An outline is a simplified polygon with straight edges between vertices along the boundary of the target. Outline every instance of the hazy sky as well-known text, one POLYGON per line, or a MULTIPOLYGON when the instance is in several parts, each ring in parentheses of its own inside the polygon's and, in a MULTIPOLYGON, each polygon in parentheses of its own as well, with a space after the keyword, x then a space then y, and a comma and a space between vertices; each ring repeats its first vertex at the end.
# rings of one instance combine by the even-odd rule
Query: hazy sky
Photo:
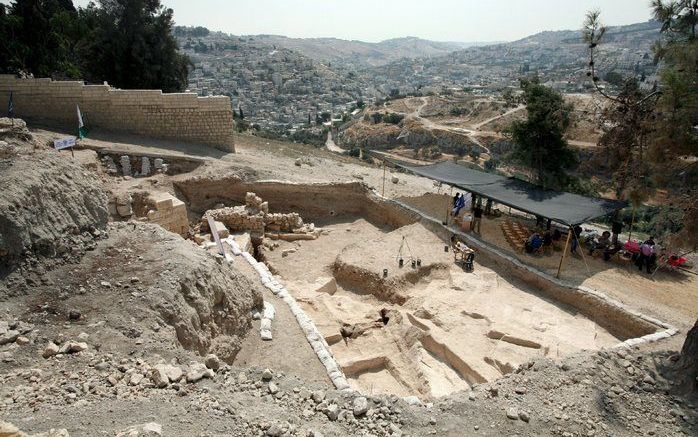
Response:
MULTIPOLYGON (((441 41, 506 41, 518 39, 545 30, 580 29, 586 11, 597 8, 602 11, 603 22, 608 25, 629 24, 649 20, 649 0, 345 0, 163 0, 163 4, 174 9, 176 22, 180 25, 199 25, 233 34, 275 34, 296 37, 333 37, 374 42, 390 38, 412 36, 441 41)), ((77 0, 76 5, 86 5, 88 0, 77 0)))

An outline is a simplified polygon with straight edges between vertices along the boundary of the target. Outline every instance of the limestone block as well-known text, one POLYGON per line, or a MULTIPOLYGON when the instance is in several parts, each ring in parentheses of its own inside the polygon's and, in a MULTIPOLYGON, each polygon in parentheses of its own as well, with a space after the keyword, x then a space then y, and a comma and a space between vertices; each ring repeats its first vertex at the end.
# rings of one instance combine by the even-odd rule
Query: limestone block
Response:
POLYGON ((337 283, 335 277, 321 277, 316 280, 314 286, 316 287, 315 290, 318 293, 325 293, 333 295, 337 292, 337 283))
POLYGON ((275 310, 274 306, 270 303, 266 301, 264 302, 263 317, 264 318, 272 320, 273 320, 275 316, 275 310))
POLYGON ((141 161, 141 175, 144 176, 148 176, 150 173, 150 159, 147 157, 143 157, 141 161))
POLYGON ((126 155, 124 155, 120 157, 120 163, 122 168, 122 172, 123 176, 130 176, 132 175, 131 168, 130 157, 126 155))
POLYGON ((170 231, 185 236, 189 231, 189 225, 186 205, 180 200, 168 193, 164 192, 150 194, 150 200, 156 208, 149 211, 146 217, 148 221, 155 223, 170 231))
POLYGON ((241 250, 247 252, 253 250, 253 247, 250 234, 248 233, 245 233, 238 235, 235 237, 235 241, 241 250))
POLYGON ((130 204, 126 205, 117 205, 116 208, 118 215, 124 218, 132 216, 133 214, 132 206, 130 204))

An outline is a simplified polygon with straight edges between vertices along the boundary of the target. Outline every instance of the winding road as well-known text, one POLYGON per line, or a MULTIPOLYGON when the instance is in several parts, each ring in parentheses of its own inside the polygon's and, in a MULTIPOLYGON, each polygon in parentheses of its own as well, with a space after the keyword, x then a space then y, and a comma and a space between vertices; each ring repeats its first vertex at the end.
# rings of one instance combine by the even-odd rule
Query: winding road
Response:
POLYGON ((331 130, 329 130, 326 142, 326 147, 329 151, 342 154, 345 150, 337 146, 333 139, 331 130))
MULTIPOLYGON (((420 97, 421 103, 414 111, 408 114, 408 116, 421 122, 426 129, 443 130, 458 134, 465 136, 474 143, 481 147, 486 153, 491 154, 489 149, 479 141, 477 137, 484 137, 505 138, 502 134, 498 132, 486 130, 487 131, 479 130, 484 126, 497 120, 503 118, 520 111, 525 110, 525 105, 520 105, 496 116, 492 117, 473 125, 469 128, 461 127, 455 127, 433 122, 433 121, 422 116, 422 112, 429 102, 427 97, 420 97)), ((597 143, 574 140, 568 140, 569 145, 581 148, 592 148, 597 147, 597 143)))

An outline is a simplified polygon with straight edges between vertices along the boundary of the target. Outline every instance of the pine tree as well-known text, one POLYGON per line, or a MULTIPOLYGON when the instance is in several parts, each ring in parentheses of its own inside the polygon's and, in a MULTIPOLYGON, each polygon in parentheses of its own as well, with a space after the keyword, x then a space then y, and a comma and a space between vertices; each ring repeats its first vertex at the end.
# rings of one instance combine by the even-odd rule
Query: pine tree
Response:
POLYGON ((514 156, 520 163, 530 168, 534 173, 536 183, 547 188, 563 188, 569 182, 565 171, 573 168, 577 162, 576 154, 569 148, 564 135, 570 123, 571 106, 565 102, 561 94, 540 84, 538 78, 527 80, 521 80, 521 86, 528 116, 526 120, 513 122, 506 131, 516 144, 514 156))

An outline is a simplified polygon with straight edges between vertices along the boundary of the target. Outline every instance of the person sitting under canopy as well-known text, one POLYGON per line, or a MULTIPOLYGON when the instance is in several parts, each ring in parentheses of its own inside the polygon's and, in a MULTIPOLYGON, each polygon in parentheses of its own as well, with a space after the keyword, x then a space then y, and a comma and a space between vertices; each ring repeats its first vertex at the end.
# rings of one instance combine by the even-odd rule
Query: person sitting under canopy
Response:
POLYGON ((525 249, 527 253, 534 253, 538 251, 543 245, 544 241, 540 234, 538 232, 534 232, 527 240, 525 244, 525 249))

